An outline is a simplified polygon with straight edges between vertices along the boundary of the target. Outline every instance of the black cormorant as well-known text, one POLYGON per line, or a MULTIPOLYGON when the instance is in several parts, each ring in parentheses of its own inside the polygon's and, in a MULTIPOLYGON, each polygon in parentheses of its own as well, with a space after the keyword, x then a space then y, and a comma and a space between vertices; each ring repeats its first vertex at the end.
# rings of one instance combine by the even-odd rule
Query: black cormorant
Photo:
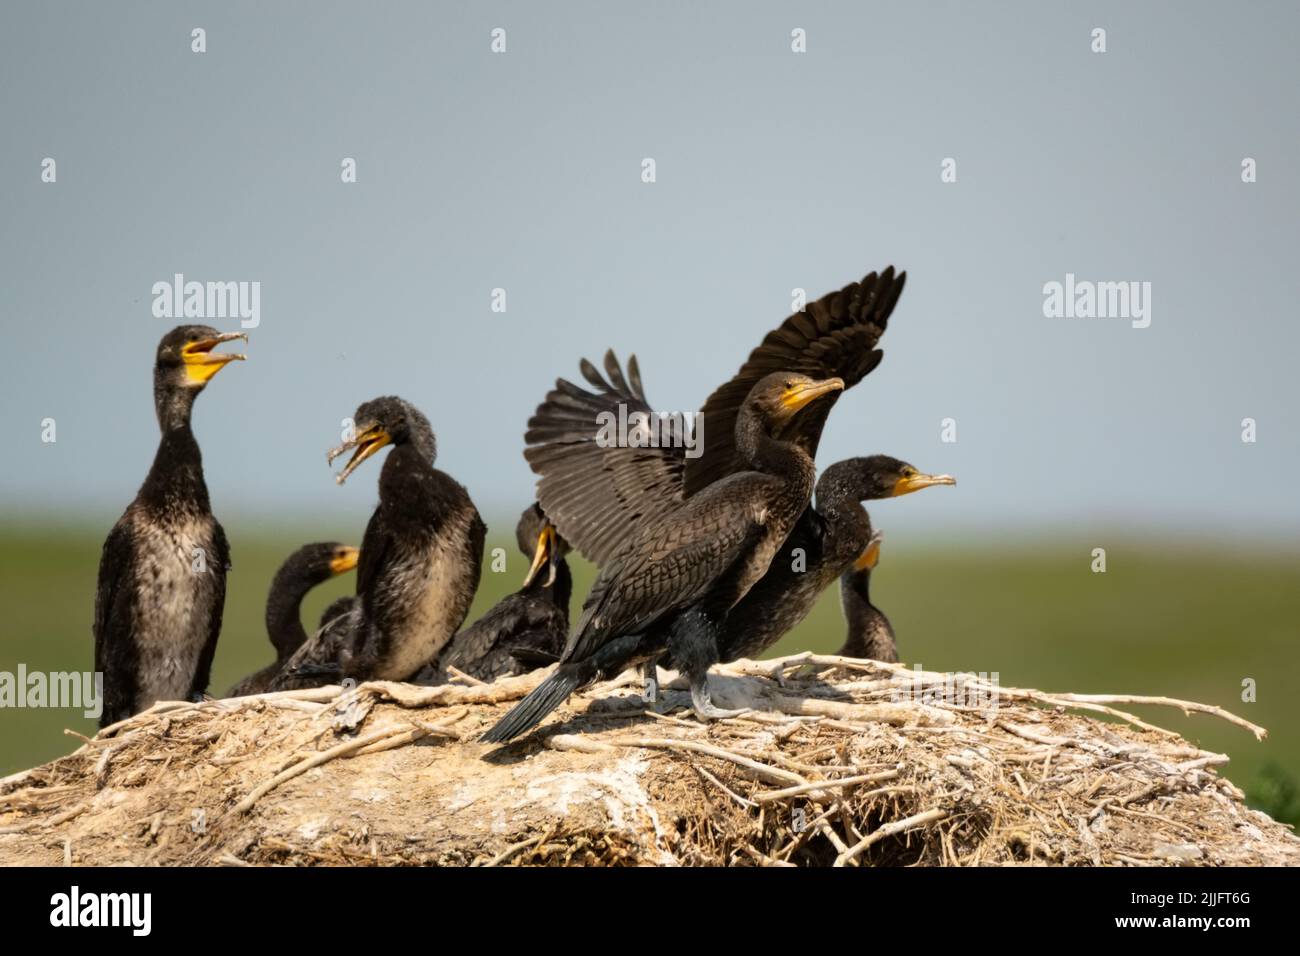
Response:
POLYGON ((845 387, 839 378, 817 380, 795 372, 775 371, 758 380, 736 414, 734 448, 747 468, 731 471, 696 494, 633 527, 625 527, 626 542, 602 570, 584 604, 582 619, 563 651, 558 669, 485 734, 483 739, 498 742, 512 739, 535 725, 577 688, 668 651, 690 680, 693 707, 701 720, 726 714, 712 706, 707 687, 707 669, 718 660, 717 635, 727 613, 761 577, 810 499, 816 473, 811 456, 800 444, 774 437, 802 410, 845 387), (654 625, 671 620, 666 629, 654 625), (663 633, 663 640, 646 640, 663 633))
POLYGON ((357 572, 358 620, 352 648, 342 670, 343 677, 359 680, 405 680, 436 657, 462 624, 477 589, 486 527, 464 487, 435 467, 436 439, 427 418, 411 404, 397 397, 382 397, 362 404, 356 411, 354 437, 329 453, 330 462, 350 449, 354 452, 337 479, 340 485, 361 463, 387 445, 393 446, 379 476, 379 502, 363 537, 357 572))
POLYGON ((425 667, 414 679, 416 683, 436 684, 445 683, 451 666, 477 679, 490 682, 499 677, 522 673, 558 659, 567 641, 572 578, 566 557, 568 547, 536 503, 524 510, 516 529, 518 547, 533 560, 520 590, 502 599, 470 626, 458 633, 433 663, 425 667))
POLYGON ((816 484, 814 504, 803 513, 766 574, 728 615, 719 644, 721 660, 727 662, 744 657, 757 658, 806 617, 823 591, 872 549, 873 531, 868 513, 860 502, 895 497, 935 486, 956 484, 952 476, 923 474, 906 462, 887 456, 879 455, 840 461, 825 469, 816 484))
MULTIPOLYGON (((768 334, 733 379, 716 389, 705 404, 695 430, 696 448, 687 449, 683 433, 670 431, 655 447, 642 442, 610 443, 593 424, 614 417, 631 422, 656 416, 645 395, 635 357, 629 359, 626 376, 612 352, 605 355, 605 376, 584 360, 580 370, 594 392, 560 379, 529 422, 525 456, 538 475, 538 498, 564 535, 601 567, 610 560, 630 527, 693 494, 735 467, 734 444, 727 427, 733 422, 737 399, 751 383, 771 368, 790 367, 818 377, 838 376, 851 388, 876 367, 883 355, 876 347, 904 285, 905 276, 888 269, 816 301, 768 334)), ((900 483, 903 473, 936 483, 949 483, 947 475, 929 479, 902 462, 883 457, 842 462, 825 471, 816 496, 837 530, 829 542, 823 540, 827 523, 811 508, 805 511, 765 578, 728 614, 720 647, 723 661, 759 653, 806 616, 820 594, 863 549, 866 541, 855 516, 867 517, 858 502, 918 489, 925 485, 900 483), (791 573, 796 546, 806 557, 804 573, 791 573)), ((795 415, 779 432, 813 455, 836 395, 795 415)))
MULTIPOLYGON (((244 696, 266 692, 285 663, 309 638, 301 622, 301 604, 308 591, 327 580, 356 567, 359 549, 336 542, 320 542, 303 546, 287 558, 275 574, 269 590, 265 614, 265 623, 268 637, 276 653, 276 661, 243 679, 228 691, 227 697, 244 696)), ((323 617, 322 625, 331 618, 323 617)))
MULTIPOLYGON (((849 390, 877 366, 884 355, 877 347, 907 278, 890 267, 816 300, 769 332, 733 377, 710 394, 694 424, 695 447, 687 450, 680 425, 668 421, 656 446, 637 441, 611 442, 597 424, 612 415, 625 421, 655 421, 658 417, 646 398, 635 356, 628 361, 626 378, 612 351, 605 354, 606 381, 592 364, 583 359, 580 370, 596 394, 561 378, 527 424, 525 457, 538 476, 538 500, 557 529, 574 548, 600 567, 610 560, 625 541, 630 527, 693 495, 725 475, 748 467, 736 452, 735 425, 739 409, 754 384, 772 371, 792 371, 815 379, 840 378, 849 390)), ((814 458, 823 426, 838 397, 838 392, 792 416, 775 437, 790 440, 814 458)))
POLYGON ((99 567, 94 621, 95 669, 103 675, 104 708, 99 722, 103 727, 137 713, 160 700, 195 699, 206 691, 222 618, 230 555, 225 533, 211 512, 198 443, 190 426, 194 398, 227 363, 246 356, 213 351, 220 344, 246 335, 220 332, 207 326, 186 325, 165 334, 157 349, 154 368, 154 403, 162 435, 153 463, 142 487, 106 539, 99 567))
POLYGON ((845 644, 836 652, 840 656, 891 662, 899 661, 893 627, 887 616, 872 604, 869 595, 870 575, 878 563, 881 539, 881 532, 874 532, 861 556, 842 574, 840 581, 841 602, 847 628, 845 644))

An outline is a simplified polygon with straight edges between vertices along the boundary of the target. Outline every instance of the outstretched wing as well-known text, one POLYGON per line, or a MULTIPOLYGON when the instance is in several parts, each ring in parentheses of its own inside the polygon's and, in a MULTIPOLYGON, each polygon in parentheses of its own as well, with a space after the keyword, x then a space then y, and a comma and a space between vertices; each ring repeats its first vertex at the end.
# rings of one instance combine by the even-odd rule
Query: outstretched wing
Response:
POLYGON ((585 358, 579 367, 593 392, 560 378, 527 424, 525 457, 538 478, 538 501, 563 538, 599 566, 611 560, 644 516, 661 513, 680 501, 685 453, 681 418, 660 419, 646 400, 635 356, 629 358, 626 378, 613 351, 608 351, 604 360, 606 378, 585 358), (657 434, 636 431, 642 421, 656 426, 657 434))
MULTIPOLYGON (((746 467, 735 449, 735 423, 740 408, 753 385, 770 372, 791 371, 817 378, 842 377, 847 391, 879 364, 884 354, 875 348, 904 286, 906 273, 896 274, 892 266, 827 295, 807 306, 804 312, 792 315, 766 336, 731 380, 714 391, 702 408, 697 434, 704 453, 684 461, 684 495, 690 497, 720 478, 746 467)), ((827 415, 840 395, 835 393, 800 411, 783 430, 781 437, 795 441, 814 458, 827 415)))

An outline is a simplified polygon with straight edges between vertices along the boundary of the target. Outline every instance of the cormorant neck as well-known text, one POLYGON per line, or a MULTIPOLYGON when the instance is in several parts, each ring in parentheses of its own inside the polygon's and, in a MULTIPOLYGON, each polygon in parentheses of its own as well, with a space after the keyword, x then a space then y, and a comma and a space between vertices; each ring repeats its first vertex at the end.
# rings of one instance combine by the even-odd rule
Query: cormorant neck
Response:
POLYGON ((189 423, 187 414, 184 420, 164 428, 154 460, 139 494, 144 501, 164 508, 170 513, 206 513, 211 509, 203 476, 200 449, 189 423))
POLYGON ((549 574, 549 568, 542 568, 534 579, 536 592, 547 598, 552 603, 564 610, 567 615, 572 593, 572 576, 566 559, 562 557, 554 561, 555 579, 551 585, 536 585, 538 581, 545 581, 549 574))
POLYGON ((769 433, 765 424, 757 413, 747 406, 742 408, 737 420, 736 431, 737 450, 748 463, 758 471, 788 479, 806 479, 811 485, 811 478, 816 469, 811 458, 803 449, 792 443, 774 439, 769 433))
POLYGON ((173 384, 164 380, 161 375, 156 373, 154 387, 155 408, 160 427, 163 433, 179 429, 189 429, 193 406, 198 390, 173 384))
POLYGON ((284 660, 307 640, 308 636, 301 622, 301 604, 307 592, 318 582, 310 579, 299 568, 282 567, 272 582, 265 614, 265 624, 269 639, 277 651, 277 659, 284 660))
POLYGON ((825 476, 816 485, 815 509, 825 520, 827 524, 841 540, 852 540, 860 543, 859 551, 865 547, 872 531, 869 515, 855 490, 834 482, 828 483, 825 476))
POLYGON ((848 630, 845 643, 839 652, 840 656, 894 662, 898 660, 896 641, 892 625, 886 616, 871 603, 869 593, 870 570, 855 571, 851 570, 841 578, 841 599, 848 630))

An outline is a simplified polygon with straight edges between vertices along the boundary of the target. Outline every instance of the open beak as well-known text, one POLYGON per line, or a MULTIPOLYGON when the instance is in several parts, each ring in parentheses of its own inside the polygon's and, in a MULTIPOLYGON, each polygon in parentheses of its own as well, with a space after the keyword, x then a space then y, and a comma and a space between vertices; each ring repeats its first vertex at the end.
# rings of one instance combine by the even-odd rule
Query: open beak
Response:
POLYGON ((352 547, 345 547, 332 558, 329 565, 331 574, 336 575, 342 574, 355 568, 358 562, 360 552, 358 548, 352 547))
POLYGON ((875 531, 872 535, 864 552, 854 563, 854 571, 869 571, 874 569, 878 563, 881 543, 883 538, 883 532, 875 531))
POLYGON ((834 377, 820 381, 803 382, 795 385, 785 391, 781 397, 782 405, 791 413, 797 412, 818 398, 831 392, 843 390, 845 386, 842 378, 834 377))
POLYGON ((188 380, 194 384, 205 384, 230 361, 246 360, 246 355, 239 353, 222 353, 213 351, 219 344, 241 338, 247 343, 247 333, 231 332, 189 343, 182 348, 181 357, 186 369, 188 380))
POLYGON ((544 565, 549 566, 548 576, 544 586, 549 587, 554 583, 556 572, 555 563, 551 560, 555 553, 556 545, 556 530, 547 523, 539 535, 534 557, 532 564, 523 582, 524 587, 529 586, 544 565))
POLYGON ((907 494, 936 485, 956 485, 956 479, 950 475, 930 475, 917 473, 900 479, 896 482, 892 495, 897 496, 907 494))
POLYGON ((349 450, 356 450, 342 471, 336 477, 336 482, 341 485, 360 464, 391 442, 391 438, 381 425, 372 424, 363 429, 357 430, 353 438, 327 453, 327 461, 331 464, 338 457, 349 450))

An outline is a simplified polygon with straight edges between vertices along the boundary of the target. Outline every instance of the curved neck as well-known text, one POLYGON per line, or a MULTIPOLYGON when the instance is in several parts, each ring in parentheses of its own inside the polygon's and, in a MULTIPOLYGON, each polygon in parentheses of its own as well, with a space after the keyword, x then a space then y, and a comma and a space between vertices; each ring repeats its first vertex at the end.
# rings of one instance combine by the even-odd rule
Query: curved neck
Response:
POLYGON ((308 591, 326 578, 327 574, 312 575, 309 571, 290 562, 281 568, 273 580, 268 597, 265 614, 265 624, 268 636, 277 653, 277 658, 282 660, 288 657, 307 640, 308 636, 301 622, 301 604, 308 591))
POLYGON ((789 479, 806 479, 810 485, 815 469, 812 459, 802 448, 790 442, 780 441, 771 436, 758 414, 746 405, 741 409, 736 426, 736 445, 738 451, 751 467, 763 473, 789 479))
POLYGON ((816 488, 815 506, 818 513, 834 528, 841 534, 851 534, 864 548, 872 530, 868 512, 856 495, 837 486, 833 486, 828 490, 820 481, 816 488))

